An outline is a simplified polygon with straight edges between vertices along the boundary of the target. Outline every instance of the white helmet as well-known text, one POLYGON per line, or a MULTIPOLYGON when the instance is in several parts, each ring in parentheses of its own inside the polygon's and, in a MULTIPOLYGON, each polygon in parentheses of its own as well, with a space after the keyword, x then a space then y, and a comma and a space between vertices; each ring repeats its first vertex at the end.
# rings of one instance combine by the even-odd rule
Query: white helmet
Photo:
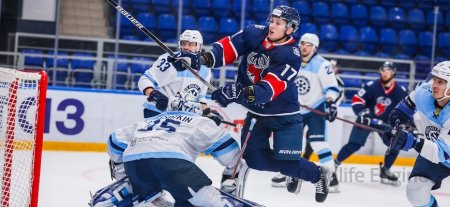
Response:
POLYGON ((186 30, 180 35, 179 42, 179 47, 181 51, 181 41, 193 42, 197 43, 197 52, 201 51, 203 43, 203 39, 201 33, 197 30, 186 30))
POLYGON ((432 68, 431 75, 434 77, 436 77, 447 81, 447 87, 445 91, 444 96, 438 100, 436 101, 440 101, 446 98, 449 98, 450 96, 446 94, 450 88, 450 61, 444 61, 437 64, 437 65, 432 68))
POLYGON ((306 33, 302 35, 300 39, 300 42, 302 42, 302 41, 310 43, 317 48, 319 47, 319 38, 316 34, 310 33, 306 33))

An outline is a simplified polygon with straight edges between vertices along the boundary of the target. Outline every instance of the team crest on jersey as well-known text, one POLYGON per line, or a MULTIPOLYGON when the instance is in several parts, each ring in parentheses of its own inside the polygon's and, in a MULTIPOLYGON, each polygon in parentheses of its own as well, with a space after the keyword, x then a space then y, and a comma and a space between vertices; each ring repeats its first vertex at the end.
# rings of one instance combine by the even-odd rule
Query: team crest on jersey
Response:
POLYGON ((297 47, 293 47, 293 54, 299 57, 301 57, 301 55, 299 49, 297 47))
POLYGON ((184 90, 184 92, 185 92, 191 96, 196 97, 199 95, 201 87, 196 84, 191 84, 187 86, 184 90))
POLYGON ((270 57, 267 55, 259 53, 251 52, 247 57, 247 63, 248 65, 247 70, 247 74, 249 78, 249 79, 253 81, 253 83, 259 82, 261 78, 261 74, 264 70, 268 68, 270 64, 270 57))
POLYGON ((305 95, 310 91, 311 87, 311 85, 309 81, 306 77, 299 75, 295 81, 296 84, 298 88, 298 93, 301 95, 305 95))
POLYGON ((428 140, 435 141, 437 140, 440 133, 440 131, 437 127, 433 126, 427 126, 425 129, 425 136, 428 140))
POLYGON ((377 116, 379 116, 385 112, 387 107, 391 105, 392 104, 392 100, 390 98, 381 96, 377 98, 375 107, 374 111, 377 116))

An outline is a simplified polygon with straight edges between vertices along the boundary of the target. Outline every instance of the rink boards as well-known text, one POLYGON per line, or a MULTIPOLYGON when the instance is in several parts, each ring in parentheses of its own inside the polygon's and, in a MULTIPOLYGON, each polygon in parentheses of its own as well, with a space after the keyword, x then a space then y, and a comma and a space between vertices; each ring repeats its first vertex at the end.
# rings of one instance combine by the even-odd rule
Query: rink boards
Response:
MULTIPOLYGON (((116 129, 121 128, 143 118, 143 104, 147 97, 137 92, 132 92, 112 90, 71 89, 59 87, 50 87, 47 94, 47 104, 44 139, 44 150, 85 151, 105 151, 106 147, 105 143, 110 133, 116 129)), ((365 145, 358 153, 362 156, 353 158, 355 162, 374 163, 382 160, 380 155, 383 155, 386 149, 378 135, 372 133, 365 145), (365 155, 379 155, 377 156, 364 156, 365 155)), ((347 143, 348 137, 352 126, 340 121, 335 121, 326 125, 327 136, 333 153, 336 154, 343 144, 347 143)), ((246 111, 244 108, 236 104, 232 104, 226 108, 219 108, 217 104, 208 100, 210 107, 220 111, 226 121, 232 122, 238 124, 242 124, 246 111)), ((352 111, 350 105, 340 105, 338 111, 338 116, 350 120, 354 120, 355 116, 352 111)), ((231 133, 234 138, 240 138, 239 127, 234 127, 223 125, 231 133)), ((413 157, 417 155, 414 151, 406 153, 402 152, 400 156, 405 157, 413 157)), ((408 158, 403 161, 405 165, 409 165, 413 164, 413 160, 408 158)))

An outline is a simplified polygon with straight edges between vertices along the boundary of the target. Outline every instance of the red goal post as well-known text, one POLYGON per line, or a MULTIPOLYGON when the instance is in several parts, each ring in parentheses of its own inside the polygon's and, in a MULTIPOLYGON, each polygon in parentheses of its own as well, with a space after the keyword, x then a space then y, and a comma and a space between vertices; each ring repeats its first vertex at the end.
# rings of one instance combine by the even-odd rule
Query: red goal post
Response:
POLYGON ((30 206, 34 207, 38 206, 38 196, 43 137, 47 83, 47 74, 43 71, 21 71, 10 69, 0 67, 0 170, 0 199, 0 207, 19 206, 30 206))

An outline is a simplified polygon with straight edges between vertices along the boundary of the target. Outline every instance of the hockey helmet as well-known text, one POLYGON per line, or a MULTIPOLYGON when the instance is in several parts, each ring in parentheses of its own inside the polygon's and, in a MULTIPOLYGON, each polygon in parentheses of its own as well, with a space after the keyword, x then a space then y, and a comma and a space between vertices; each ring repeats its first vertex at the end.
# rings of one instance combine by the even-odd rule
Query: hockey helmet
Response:
POLYGON ((283 5, 276 7, 271 13, 268 18, 269 21, 272 16, 278 17, 285 20, 287 22, 286 29, 290 27, 294 28, 293 29, 293 33, 295 33, 299 27, 300 23, 300 18, 299 13, 296 8, 285 6, 286 5, 283 5))
POLYGON ((202 48, 203 44, 203 39, 201 33, 197 30, 185 30, 180 36, 178 44, 181 51, 181 41, 193 42, 197 43, 197 51, 195 52, 200 52, 202 48))
POLYGON ((300 39, 300 42, 305 42, 310 43, 317 48, 319 47, 319 42, 320 44, 319 38, 316 34, 310 33, 306 33, 302 35, 300 39))
POLYGON ((395 73, 396 71, 396 67, 394 63, 390 61, 385 61, 381 67, 380 65, 380 69, 382 69, 386 68, 386 67, 390 69, 395 73))
POLYGON ((439 78, 447 81, 447 88, 450 88, 450 61, 444 61, 440 63, 433 67, 431 72, 432 76, 437 77, 439 78))

